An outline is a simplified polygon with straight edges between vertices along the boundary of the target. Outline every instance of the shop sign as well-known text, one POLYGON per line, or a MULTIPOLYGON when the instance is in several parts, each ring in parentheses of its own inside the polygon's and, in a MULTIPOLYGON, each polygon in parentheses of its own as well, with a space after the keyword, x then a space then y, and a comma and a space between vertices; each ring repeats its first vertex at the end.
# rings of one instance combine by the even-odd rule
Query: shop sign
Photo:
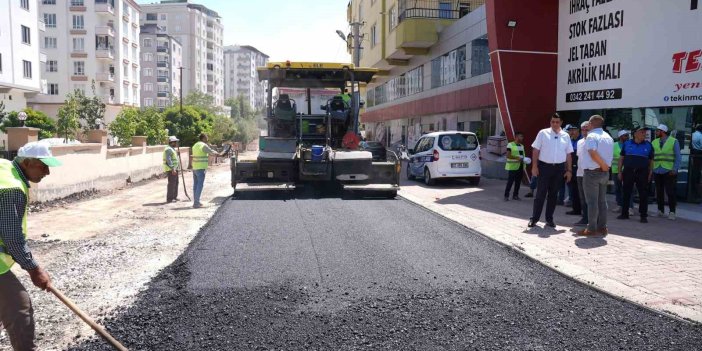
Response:
POLYGON ((559 0, 557 110, 570 110, 702 105, 702 11, 697 0, 559 0))

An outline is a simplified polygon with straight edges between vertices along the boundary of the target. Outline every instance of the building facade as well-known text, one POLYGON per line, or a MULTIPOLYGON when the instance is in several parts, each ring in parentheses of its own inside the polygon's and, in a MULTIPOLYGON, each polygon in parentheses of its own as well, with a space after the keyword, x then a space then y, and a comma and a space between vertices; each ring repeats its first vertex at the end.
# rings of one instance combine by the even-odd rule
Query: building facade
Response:
POLYGON ((695 0, 689 1, 624 0, 613 2, 599 2, 587 8, 580 2, 561 0, 539 1, 525 7, 520 0, 487 0, 487 14, 490 54, 497 96, 507 135, 511 137, 516 130, 524 132, 527 140, 533 140, 538 130, 547 126, 549 115, 558 110, 568 123, 578 123, 597 113, 604 116, 608 133, 615 135, 619 130, 640 127, 648 130, 649 139, 655 138, 654 132, 658 124, 666 124, 681 146, 682 164, 678 173, 677 194, 679 198, 690 201, 700 200, 695 198, 689 169, 691 164, 691 135, 696 124, 702 123, 702 46, 698 37, 690 33, 698 33, 702 19, 702 4, 695 0), (589 27, 580 23, 593 23, 589 27))
POLYGON ((142 5, 143 13, 141 24, 156 24, 175 39, 182 45, 183 89, 183 93, 186 97, 190 92, 196 91, 213 96, 216 106, 223 106, 224 98, 224 78, 222 41, 223 27, 220 17, 217 12, 211 10, 204 6, 192 3, 187 0, 163 0, 159 3, 142 5))
POLYGON ((39 39, 43 49, 47 56, 47 61, 41 66, 41 74, 47 81, 47 94, 40 94, 30 100, 29 106, 55 117, 67 94, 75 90, 80 90, 92 97, 92 85, 95 84, 95 94, 101 97, 106 106, 104 123, 108 125, 125 106, 140 106, 140 70, 139 19, 141 10, 138 4, 132 0, 39 0, 39 15, 44 21, 46 28, 39 39))
POLYGON ((179 96, 180 81, 180 67, 182 67, 182 45, 173 37, 163 32, 163 30, 155 24, 141 25, 140 39, 141 49, 141 107, 155 107, 162 109, 172 105, 179 96))
POLYGON ((5 112, 21 110, 26 107, 27 98, 36 95, 42 91, 43 86, 40 61, 47 58, 40 53, 40 31, 44 31, 44 23, 38 20, 38 8, 37 0, 26 0, 22 1, 0 1, 0 99, 5 107, 5 112))
POLYGON ((385 1, 355 0, 349 4, 348 13, 349 22, 365 23, 361 30, 363 45, 360 57, 360 66, 380 68, 380 73, 366 88, 366 107, 360 116, 366 138, 377 140, 389 146, 400 143, 412 146, 422 134, 440 130, 462 130, 476 132, 483 142, 490 135, 499 134, 502 130, 496 102, 488 53, 487 27, 484 1, 409 1, 405 0, 385 1))
POLYGON ((263 53, 251 46, 245 46, 233 45, 224 48, 224 82, 225 100, 229 98, 235 98, 239 96, 244 96, 253 109, 263 109, 265 106, 266 88, 267 86, 266 82, 259 82, 256 67, 264 66, 268 63, 269 56, 263 53))

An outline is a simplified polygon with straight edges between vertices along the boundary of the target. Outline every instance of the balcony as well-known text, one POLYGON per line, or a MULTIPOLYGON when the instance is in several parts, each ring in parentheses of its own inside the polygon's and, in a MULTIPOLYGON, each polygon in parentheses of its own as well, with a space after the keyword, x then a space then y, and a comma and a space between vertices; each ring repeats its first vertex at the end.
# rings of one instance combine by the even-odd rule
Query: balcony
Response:
POLYGON ((38 20, 38 27, 39 31, 44 32, 45 32, 46 28, 45 22, 44 22, 40 20, 39 22, 38 20))
POLYGON ((96 58, 101 59, 114 60, 114 48, 110 47, 111 48, 103 47, 97 47, 96 50, 96 58))
POLYGON ((169 97, 169 93, 164 91, 161 91, 157 92, 157 97, 164 98, 165 98, 169 97))
POLYGON ((157 67, 162 68, 169 68, 170 66, 169 62, 167 61, 158 61, 157 63, 157 67))
POLYGON ((165 76, 158 76, 157 78, 157 82, 162 82, 160 83, 166 82, 166 83, 170 81, 169 77, 165 76))
POLYGON ((113 27, 109 26, 96 26, 95 33, 96 31, 96 35, 112 37, 113 39, 115 36, 115 32, 113 27))
POLYGON ((101 82, 110 82, 114 83, 114 73, 106 72, 98 72, 96 75, 96 81, 101 82))
POLYGON ((169 47, 167 46, 157 46, 157 52, 160 53, 168 53, 169 51, 169 47))
POLYGON ((103 15, 114 16, 115 12, 114 11, 114 4, 106 0, 95 0, 95 12, 100 15, 103 15))

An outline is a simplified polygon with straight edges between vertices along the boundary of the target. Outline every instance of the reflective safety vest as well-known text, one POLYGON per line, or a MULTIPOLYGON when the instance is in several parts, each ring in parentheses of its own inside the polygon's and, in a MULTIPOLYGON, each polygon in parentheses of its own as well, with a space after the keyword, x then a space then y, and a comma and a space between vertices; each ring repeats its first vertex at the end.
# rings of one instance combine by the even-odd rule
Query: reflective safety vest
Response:
MULTIPOLYGON (((27 224, 26 220, 29 201, 28 192, 28 188, 21 176, 10 160, 0 159, 0 189, 8 189, 19 188, 24 193, 27 205, 22 219, 22 231, 26 239, 27 233, 27 224)), ((13 258, 6 252, 3 241, 0 238, 0 275, 7 273, 15 262, 13 258)))
POLYGON ((176 171, 179 167, 179 161, 176 150, 172 147, 170 146, 166 146, 163 153, 163 167, 165 172, 169 172, 175 169, 176 171), (173 164, 173 168, 169 167, 167 163, 167 159, 169 152, 171 155, 172 162, 173 164))
POLYGON ((675 156, 674 147, 676 139, 669 136, 661 149, 660 144, 662 143, 660 138, 655 139, 652 144, 653 144, 654 154, 654 169, 661 167, 668 170, 673 170, 674 166, 675 156))
POLYGON ((192 169, 195 170, 207 169, 209 156, 205 150, 206 144, 200 141, 193 145, 192 150, 192 169))
POLYGON ((613 156, 612 163, 610 168, 612 173, 614 174, 618 174, 619 173, 619 169, 618 164, 621 154, 621 148, 620 141, 619 143, 618 141, 614 143, 613 156))
MULTIPOLYGON (((524 147, 522 144, 518 144, 514 142, 510 142, 507 147, 510 152, 511 156, 516 157, 523 155, 524 151, 524 147)), ((519 170, 522 162, 522 160, 518 159, 513 159, 507 158, 505 166, 505 169, 509 171, 514 171, 519 170)))

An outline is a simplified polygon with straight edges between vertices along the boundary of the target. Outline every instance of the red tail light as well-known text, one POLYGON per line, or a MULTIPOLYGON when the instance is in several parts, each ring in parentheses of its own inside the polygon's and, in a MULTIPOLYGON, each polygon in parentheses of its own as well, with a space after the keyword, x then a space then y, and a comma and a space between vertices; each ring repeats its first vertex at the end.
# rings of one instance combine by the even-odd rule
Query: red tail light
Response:
POLYGON ((433 161, 438 161, 439 159, 439 154, 438 150, 434 150, 433 153, 433 161))

